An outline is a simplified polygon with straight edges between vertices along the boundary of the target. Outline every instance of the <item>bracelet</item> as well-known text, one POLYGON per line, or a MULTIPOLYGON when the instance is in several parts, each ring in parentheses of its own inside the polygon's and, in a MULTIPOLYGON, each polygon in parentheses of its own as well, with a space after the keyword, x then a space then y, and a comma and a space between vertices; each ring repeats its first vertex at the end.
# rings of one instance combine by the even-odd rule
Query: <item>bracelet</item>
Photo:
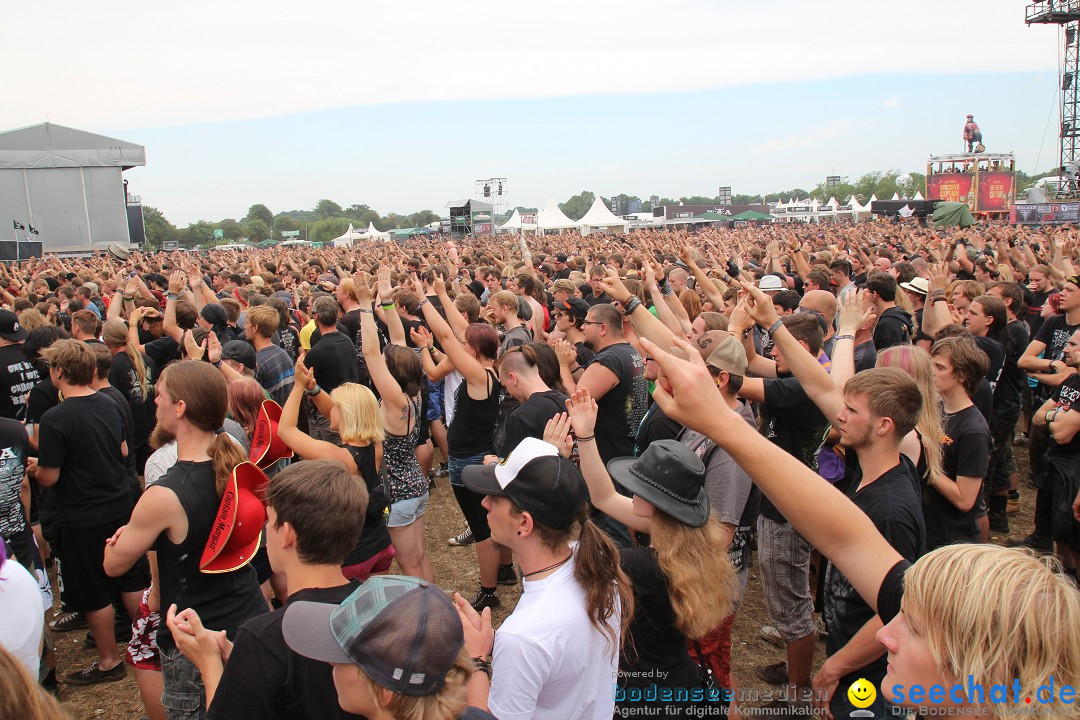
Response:
POLYGON ((935 304, 941 302, 946 302, 947 304, 947 299, 943 296, 937 296, 939 297, 934 297, 932 300, 932 304, 935 304))
POLYGON ((577 437, 576 440, 579 443, 594 440, 595 436, 595 434, 583 437, 577 437))
POLYGON ((371 308, 366 309, 364 308, 360 308, 357 310, 361 313, 374 314, 374 310, 371 308))
POLYGON ((472 662, 474 663, 474 672, 482 672, 490 677, 491 675, 491 661, 484 657, 477 656, 472 658, 472 662))
POLYGON ((642 305, 641 300, 635 296, 632 296, 629 300, 624 307, 624 315, 629 316, 637 309, 642 305))
POLYGON ((774 334, 779 328, 783 324, 781 319, 778 318, 768 329, 770 336, 774 334))
POLYGON ((418 303, 416 310, 419 310, 423 308, 423 306, 429 303, 429 300, 425 299, 418 303))
POLYGON ((391 308, 395 307, 395 302, 391 301, 389 302, 384 302, 380 304, 382 308, 391 308))
POLYGON ((317 395, 321 393, 322 391, 321 387, 317 384, 312 388, 303 390, 306 396, 312 397, 317 395))
POLYGON ((222 366, 223 362, 220 358, 219 360, 213 363, 214 367, 219 368, 222 366))
POLYGON ((843 335, 839 335, 835 336, 835 341, 850 340, 854 341, 855 337, 854 335, 847 334, 843 335))
POLYGON ((171 300, 175 301, 179 299, 179 293, 168 292, 166 295, 167 300, 171 300))

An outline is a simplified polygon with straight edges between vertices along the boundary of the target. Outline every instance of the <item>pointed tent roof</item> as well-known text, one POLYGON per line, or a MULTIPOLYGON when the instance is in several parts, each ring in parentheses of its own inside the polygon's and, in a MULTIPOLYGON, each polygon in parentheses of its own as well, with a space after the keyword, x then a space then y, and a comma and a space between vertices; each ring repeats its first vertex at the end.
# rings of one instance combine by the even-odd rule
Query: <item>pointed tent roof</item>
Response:
POLYGON ((355 240, 362 239, 366 236, 359 231, 355 230, 351 222, 349 224, 348 229, 340 236, 331 241, 334 247, 348 246, 352 245, 355 240))
POLYGON ((515 208, 511 215, 506 222, 498 226, 498 229, 503 230, 501 229, 513 230, 520 229, 522 225, 520 212, 515 208))
POLYGON ((917 190, 915 195, 913 199, 918 200, 923 200, 925 199, 921 192, 917 190))
POLYGON ((601 198, 596 196, 592 205, 585 215, 577 223, 583 227, 626 227, 629 222, 613 214, 607 206, 603 203, 601 198))
POLYGON ((100 167, 120 167, 125 169, 146 164, 144 147, 136 144, 46 122, 38 125, 0 133, 0 169, 100 167))
POLYGON ((893 201, 897 201, 901 199, 898 192, 894 192, 894 194, 892 198, 893 201))
POLYGON ((361 237, 374 239, 375 238, 386 238, 390 237, 390 233, 384 233, 377 230, 373 223, 369 221, 369 225, 367 229, 360 234, 361 237))
POLYGON ((542 230, 553 229, 566 229, 578 227, 578 223, 567 217, 559 207, 554 199, 550 199, 544 209, 539 212, 537 216, 537 227, 542 230))

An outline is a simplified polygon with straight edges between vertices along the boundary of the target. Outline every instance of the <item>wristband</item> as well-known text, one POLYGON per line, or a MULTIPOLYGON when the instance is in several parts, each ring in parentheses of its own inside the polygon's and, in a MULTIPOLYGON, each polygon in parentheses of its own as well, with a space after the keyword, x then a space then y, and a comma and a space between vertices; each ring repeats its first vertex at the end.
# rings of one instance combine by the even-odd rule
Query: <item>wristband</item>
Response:
POLYGON ((312 388, 303 390, 306 396, 312 397, 317 395, 321 393, 322 391, 321 387, 317 384, 312 388))
POLYGON ((854 335, 846 334, 844 335, 839 335, 835 336, 835 341, 850 340, 854 341, 854 335))
POLYGON ((640 299, 635 296, 632 296, 627 303, 625 303, 624 315, 629 316, 637 309, 642 305, 640 299))
POLYGON ((595 436, 595 434, 591 435, 582 437, 577 437, 576 440, 579 443, 594 440, 595 436))
POLYGON ((941 302, 946 302, 947 304, 947 299, 943 296, 937 296, 939 297, 934 297, 932 300, 932 304, 935 304, 941 302))
POLYGON ((214 367, 219 368, 222 366, 223 362, 220 358, 219 360, 213 363, 214 367))
POLYGON ((1044 419, 1048 425, 1051 423, 1058 413, 1060 409, 1054 408, 1045 413, 1044 419))
POLYGON ((430 302, 426 299, 425 299, 418 303, 416 309, 421 311, 422 307, 430 302))
POLYGON ((475 672, 482 672, 489 677, 491 676, 491 664, 490 660, 484 657, 477 656, 472 658, 475 672))
POLYGON ((167 300, 171 300, 176 301, 179 297, 179 293, 168 292, 166 295, 167 300))
POLYGON ((381 303, 381 307, 384 308, 391 308, 395 307, 395 303, 392 301, 388 302, 381 303))
POLYGON ((768 329, 769 334, 771 337, 782 324, 783 324, 781 319, 778 318, 768 329))
POLYGON ((366 309, 364 308, 360 308, 357 310, 361 313, 374 314, 374 310, 371 308, 366 309))

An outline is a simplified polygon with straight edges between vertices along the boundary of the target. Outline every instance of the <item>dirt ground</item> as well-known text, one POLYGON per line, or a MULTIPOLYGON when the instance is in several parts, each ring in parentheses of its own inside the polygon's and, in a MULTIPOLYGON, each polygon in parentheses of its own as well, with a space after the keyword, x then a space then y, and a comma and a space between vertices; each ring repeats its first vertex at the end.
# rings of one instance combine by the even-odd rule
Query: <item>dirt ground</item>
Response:
MULTIPOLYGON (((438 584, 449 592, 457 591, 471 598, 479 583, 473 548, 448 547, 446 540, 465 528, 464 521, 445 477, 439 480, 428 507, 426 537, 438 584)), ((756 557, 750 570, 746 599, 739 611, 733 633, 732 666, 735 677, 742 691, 763 693, 777 689, 760 681, 754 673, 755 667, 785 660, 783 651, 761 639, 759 629, 770 622, 763 603, 756 557)), ((138 720, 144 713, 131 668, 125 681, 82 688, 60 686, 62 706, 74 720, 138 720)), ((96 659, 96 652, 84 647, 85 631, 53 635, 56 642, 58 675, 83 667, 96 659)), ((1013 537, 1023 537, 1032 529, 1035 491, 1027 485, 1025 478, 1030 475, 1026 448, 1016 447, 1017 462, 1020 467, 1021 510, 1010 516, 1013 537)), ((499 588, 502 604, 493 614, 496 628, 512 610, 520 593, 520 586, 499 588)), ((824 659, 824 641, 819 641, 815 661, 815 669, 824 659)), ((1002 543, 1008 539, 994 534, 991 541, 1002 543)))

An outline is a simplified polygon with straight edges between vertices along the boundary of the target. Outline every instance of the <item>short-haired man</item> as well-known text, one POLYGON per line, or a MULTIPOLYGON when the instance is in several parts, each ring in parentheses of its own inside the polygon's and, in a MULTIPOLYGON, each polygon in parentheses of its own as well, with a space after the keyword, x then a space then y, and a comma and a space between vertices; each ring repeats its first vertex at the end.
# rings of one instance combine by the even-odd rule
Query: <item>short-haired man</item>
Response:
POLYGON ((562 334, 562 339, 574 346, 575 350, 575 362, 569 368, 575 378, 580 377, 580 371, 589 365, 596 353, 585 344, 584 326, 590 305, 580 298, 571 296, 555 304, 555 329, 562 334))
POLYGON ((835 289, 836 294, 840 302, 843 302, 849 293, 855 292, 857 289, 851 279, 852 269, 852 263, 844 259, 839 259, 830 263, 829 268, 830 283, 835 289))
POLYGON ((980 536, 978 525, 983 479, 986 474, 991 446, 989 424, 972 400, 982 378, 987 374, 988 358, 971 337, 958 337, 939 339, 931 348, 932 377, 945 405, 945 414, 942 465, 942 477, 931 479, 931 488, 937 492, 925 492, 923 498, 927 535, 927 551, 958 542, 979 542, 980 536))
MULTIPOLYGON (((328 295, 315 300, 312 310, 319 337, 305 356, 305 364, 313 371, 317 385, 323 392, 329 393, 345 382, 359 382, 359 375, 353 341, 338 330, 338 305, 336 300, 328 295)), ((336 443, 340 440, 335 432, 329 428, 329 419, 322 415, 313 405, 309 417, 311 437, 336 443)))
MULTIPOLYGON (((909 376, 896 368, 876 368, 859 373, 846 383, 842 393, 822 366, 791 333, 781 327, 773 334, 777 346, 794 376, 810 398, 840 433, 840 444, 855 456, 853 476, 845 491, 897 551, 912 563, 921 555, 926 537, 916 467, 900 450, 903 442, 919 442, 913 431, 923 404, 918 386, 909 376)), ((820 703, 827 696, 833 717, 848 717, 854 709, 843 691, 861 677, 877 685, 886 676, 885 648, 874 638, 882 623, 841 573, 830 566, 826 575, 824 613, 829 633, 827 659, 814 678, 815 699, 820 703)), ((755 295, 747 302, 748 312, 760 323, 776 322, 763 297, 755 295)), ((853 342, 851 335, 846 332, 838 343, 853 342)), ((879 716, 885 712, 880 702, 876 710, 879 716)))
POLYGON ((294 369, 292 361, 284 350, 272 342, 272 338, 279 328, 280 316, 275 309, 266 304, 248 309, 245 332, 256 353, 256 363, 255 378, 279 405, 284 405, 291 391, 294 379, 294 369))
POLYGON ((888 272, 873 272, 867 279, 866 286, 870 300, 876 307, 878 319, 874 332, 874 344, 878 352, 897 345, 911 344, 914 328, 911 316, 896 304, 897 282, 888 272))
POLYGON ((602 282, 606 275, 605 269, 598 265, 591 268, 589 272, 588 283, 592 289, 592 293, 584 299, 591 307, 599 304, 607 304, 611 303, 611 299, 604 290, 602 286, 602 282))
POLYGON ((71 319, 71 329, 73 338, 84 342, 97 343, 101 342, 100 338, 102 323, 99 317, 94 313, 89 310, 82 309, 73 313, 71 319))
MULTIPOLYGON (((240 625, 226 663, 213 636, 218 634, 203 627, 196 610, 169 607, 167 621, 179 649, 196 664, 206 687, 207 719, 355 718, 338 707, 331 666, 299 655, 287 646, 282 631, 285 608, 260 615, 240 625)), ((266 546, 272 568, 287 579, 287 605, 300 601, 338 605, 359 587, 345 578, 340 567, 359 536, 368 501, 366 489, 338 460, 309 460, 289 466, 271 479, 267 491, 266 546)))
POLYGON ((7 310, 0 310, 0 417, 22 420, 25 416, 28 394, 41 379, 38 370, 24 357, 22 347, 28 331, 21 326, 15 314, 7 310))
POLYGON ((66 676, 65 681, 73 686, 119 681, 127 674, 116 648, 113 599, 119 593, 131 618, 136 616, 142 593, 149 583, 149 568, 144 556, 115 578, 108 577, 103 569, 105 544, 128 519, 135 504, 124 460, 128 454, 126 420, 117 402, 91 388, 98 367, 94 353, 82 340, 59 340, 41 354, 49 364, 50 380, 65 400, 41 417, 37 482, 55 490, 52 497, 60 539, 59 552, 67 607, 84 613, 98 651, 98 660, 85 669, 66 676))
POLYGON ((532 341, 532 337, 527 326, 523 323, 519 316, 520 303, 517 295, 508 290, 500 290, 491 295, 488 302, 488 319, 496 325, 504 329, 499 351, 500 356, 512 347, 526 344, 532 341))

